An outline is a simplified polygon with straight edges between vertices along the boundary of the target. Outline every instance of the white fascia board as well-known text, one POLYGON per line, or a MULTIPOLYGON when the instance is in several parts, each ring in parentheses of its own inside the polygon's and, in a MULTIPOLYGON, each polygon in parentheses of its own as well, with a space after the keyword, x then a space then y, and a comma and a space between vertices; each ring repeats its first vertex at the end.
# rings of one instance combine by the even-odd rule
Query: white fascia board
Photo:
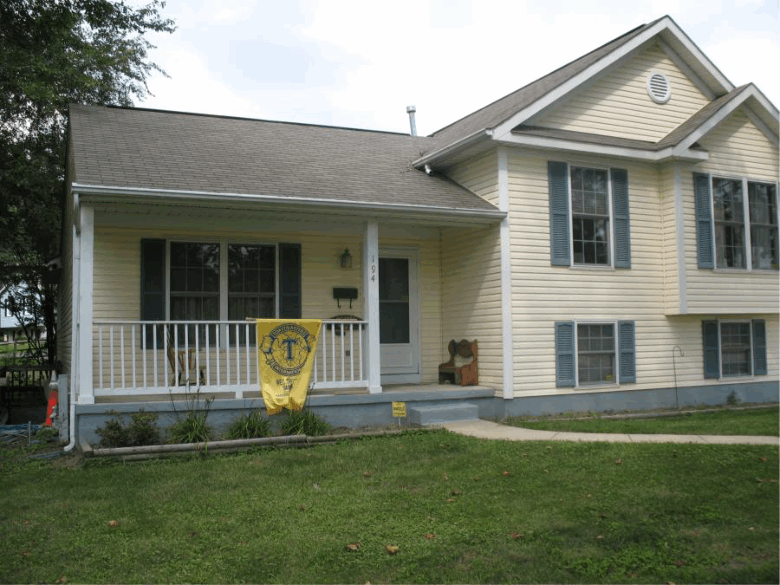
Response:
POLYGON ((711 101, 718 97, 712 89, 670 45, 665 40, 660 39, 659 44, 660 48, 670 59, 689 79, 694 85, 707 99, 711 101))
POLYGON ((721 86, 716 93, 726 93, 733 90, 735 87, 686 34, 678 27, 674 21, 669 18, 664 18, 659 24, 664 23, 664 28, 673 36, 672 43, 677 43, 687 51, 703 68, 706 73, 711 76, 714 81, 721 86))
POLYGON ((316 198, 289 197, 278 195, 269 195, 156 189, 129 187, 86 185, 73 183, 73 189, 78 191, 82 200, 87 197, 95 201, 121 202, 130 199, 154 201, 158 203, 178 201, 197 201, 206 203, 261 204, 277 206, 281 209, 299 209, 307 207, 336 212, 348 211, 354 214, 377 216, 388 215, 392 217, 421 217, 467 219, 472 223, 483 224, 495 223, 506 217, 506 212, 499 210, 479 210, 467 208, 447 208, 434 206, 392 203, 388 204, 353 202, 316 198))
POLYGON ((665 18, 653 26, 587 68, 577 75, 571 78, 546 94, 541 98, 529 106, 521 110, 504 122, 495 127, 494 136, 501 140, 514 128, 560 99, 570 92, 576 89, 596 75, 631 53, 665 29, 669 28, 672 20, 665 18))
POLYGON ((446 159, 484 140, 488 140, 493 136, 493 132, 488 129, 481 129, 476 132, 442 148, 434 151, 412 162, 413 166, 418 169, 422 168, 427 164, 432 165, 441 160, 446 159))
POLYGON ((571 78, 526 108, 520 111, 494 129, 494 134, 498 139, 502 139, 515 127, 537 114, 609 67, 638 49, 658 35, 665 32, 672 36, 673 40, 685 49, 720 86, 716 88, 714 93, 727 92, 734 89, 733 85, 675 23, 672 19, 665 17, 654 25, 610 53, 577 75, 571 78))
MULTIPOLYGON (((746 100, 752 97, 765 104, 771 107, 771 103, 756 89, 754 85, 750 84, 733 99, 716 113, 673 148, 673 156, 680 156, 687 151, 690 147, 722 122, 736 110, 745 104, 746 100)), ((775 135, 774 139, 776 144, 777 138, 775 135)))
POLYGON ((695 162, 700 162, 708 160, 709 156, 706 152, 686 149, 676 155, 671 147, 659 151, 638 149, 581 142, 570 140, 536 136, 525 136, 510 135, 501 140, 500 144, 509 144, 517 146, 524 146, 554 150, 562 150, 574 152, 623 158, 647 162, 662 162, 674 158, 680 160, 695 162))

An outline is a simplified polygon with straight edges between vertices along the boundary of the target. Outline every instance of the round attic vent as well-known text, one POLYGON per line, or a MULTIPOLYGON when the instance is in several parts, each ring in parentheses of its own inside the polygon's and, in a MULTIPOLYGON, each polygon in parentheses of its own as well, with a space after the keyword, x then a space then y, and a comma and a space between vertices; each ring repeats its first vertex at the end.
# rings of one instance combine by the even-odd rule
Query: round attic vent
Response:
POLYGON ((651 98, 657 103, 662 104, 668 102, 671 96, 671 92, 669 80, 663 73, 654 72, 648 77, 647 84, 647 91, 651 98))

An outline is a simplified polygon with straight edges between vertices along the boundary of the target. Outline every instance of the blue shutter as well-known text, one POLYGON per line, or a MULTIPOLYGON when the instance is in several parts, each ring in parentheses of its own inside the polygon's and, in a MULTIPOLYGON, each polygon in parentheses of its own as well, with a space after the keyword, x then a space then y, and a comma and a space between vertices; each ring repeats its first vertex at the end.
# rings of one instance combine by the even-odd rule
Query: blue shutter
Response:
POLYGON ((574 323, 571 321, 555 322, 555 340, 556 362, 556 386, 561 387, 575 387, 575 381, 574 338, 574 323))
POLYGON ((279 244, 279 268, 280 280, 279 284, 280 296, 280 304, 279 317, 285 319, 294 319, 301 318, 302 311, 301 290, 301 273, 302 269, 301 244, 279 244))
POLYGON ((767 375, 767 360, 766 337, 766 332, 765 321, 761 319, 752 320, 753 350, 753 375, 767 375))
POLYGON ((629 198, 628 181, 627 171, 622 169, 611 169, 613 205, 613 225, 615 258, 614 263, 615 268, 631 268, 631 262, 629 198))
POLYGON ((719 336, 718 332, 719 328, 718 321, 713 320, 709 321, 702 321, 703 356, 704 358, 704 379, 720 378, 720 359, 719 336))
POLYGON ((634 321, 618 321, 619 375, 619 383, 632 383, 636 382, 635 333, 635 325, 634 321))
POLYGON ((714 269, 713 246, 713 241, 710 193, 710 178, 708 174, 697 173, 693 173, 696 219, 697 247, 697 255, 698 267, 704 269, 714 269))
POLYGON ((569 200, 568 184, 568 163, 548 161, 548 166, 550 221, 551 255, 551 264, 557 266, 571 266, 570 241, 569 200))
MULTIPOLYGON (((166 252, 166 241, 162 239, 141 239, 141 298, 140 317, 142 321, 165 321, 165 288, 166 268, 165 264, 166 252)), ((143 326, 146 343, 146 347, 152 347, 154 340, 153 334, 154 326, 143 326)), ((157 326, 157 348, 163 348, 163 326, 157 326)))

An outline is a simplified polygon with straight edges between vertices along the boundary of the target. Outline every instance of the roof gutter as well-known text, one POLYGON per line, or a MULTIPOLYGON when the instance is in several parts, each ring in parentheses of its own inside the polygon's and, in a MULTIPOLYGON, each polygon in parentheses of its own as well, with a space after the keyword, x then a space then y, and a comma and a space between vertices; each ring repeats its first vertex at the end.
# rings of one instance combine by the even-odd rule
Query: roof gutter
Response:
POLYGON ((642 149, 623 146, 599 145, 587 142, 568 139, 525 135, 521 136, 510 135, 503 138, 498 142, 501 144, 534 148, 561 150, 615 157, 648 162, 664 162, 670 159, 693 162, 700 162, 708 160, 708 152, 685 149, 675 151, 670 147, 660 150, 642 149))
POLYGON ((320 209, 339 211, 349 211, 374 216, 385 214, 397 216, 423 216, 448 217, 468 220, 475 223, 491 223, 502 220, 507 214, 503 211, 496 209, 451 208, 435 206, 389 203, 391 204, 334 200, 330 199, 293 197, 278 195, 269 195, 178 190, 92 185, 73 183, 71 188, 78 192, 82 201, 86 198, 96 202, 104 201, 111 202, 120 201, 125 202, 129 199, 161 202, 174 200, 201 201, 205 203, 236 204, 262 204, 278 206, 287 206, 298 209, 316 207, 320 209))
POLYGON ((426 165, 432 165, 438 162, 462 151, 484 140, 490 140, 493 136, 493 130, 485 128, 465 137, 438 150, 435 150, 412 162, 413 166, 418 169, 422 168, 426 165))

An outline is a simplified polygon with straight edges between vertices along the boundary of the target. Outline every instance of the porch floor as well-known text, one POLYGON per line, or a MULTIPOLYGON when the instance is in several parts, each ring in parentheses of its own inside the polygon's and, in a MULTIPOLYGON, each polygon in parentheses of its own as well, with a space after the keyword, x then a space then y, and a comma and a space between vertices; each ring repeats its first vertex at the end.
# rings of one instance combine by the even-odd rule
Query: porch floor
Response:
MULTIPOLYGON (((464 387, 451 384, 428 383, 430 384, 395 384, 383 386, 382 395, 386 395, 413 393, 446 393, 459 390, 494 391, 492 387, 481 385, 464 387)), ((172 394, 151 394, 141 396, 135 395, 95 396, 95 404, 114 404, 141 402, 166 402, 172 400, 172 394)), ((335 390, 331 389, 316 390, 309 392, 309 396, 337 396, 350 395, 357 396, 370 394, 366 388, 347 388, 335 390)), ((234 400, 236 395, 232 392, 212 392, 205 390, 201 392, 204 397, 212 397, 216 400, 234 400)), ((261 391, 245 391, 242 396, 246 399, 262 399, 261 391)), ((173 394, 177 402, 185 398, 184 394, 173 394)))

